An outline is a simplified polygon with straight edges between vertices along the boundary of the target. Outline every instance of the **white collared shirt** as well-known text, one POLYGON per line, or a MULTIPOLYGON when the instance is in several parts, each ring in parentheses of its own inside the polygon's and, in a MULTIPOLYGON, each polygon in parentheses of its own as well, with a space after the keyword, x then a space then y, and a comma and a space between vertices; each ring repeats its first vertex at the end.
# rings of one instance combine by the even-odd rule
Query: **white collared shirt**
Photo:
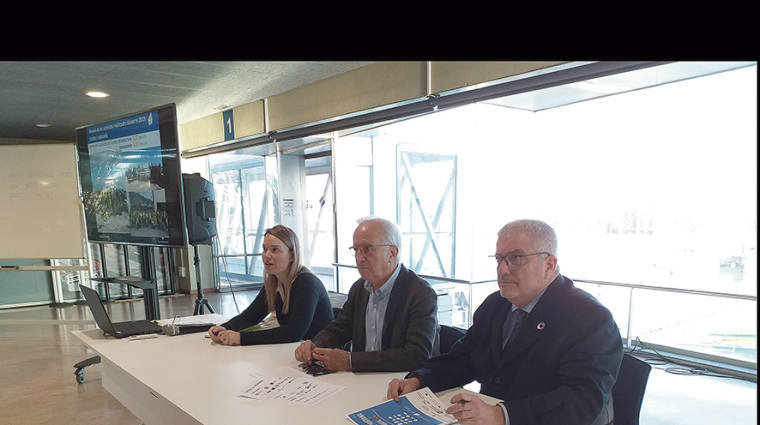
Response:
POLYGON ((369 282, 365 280, 364 287, 370 293, 365 314, 365 334, 366 340, 365 347, 365 351, 377 351, 381 350, 382 344, 382 334, 385 316, 391 292, 400 271, 401 264, 399 263, 387 281, 377 289, 369 282))

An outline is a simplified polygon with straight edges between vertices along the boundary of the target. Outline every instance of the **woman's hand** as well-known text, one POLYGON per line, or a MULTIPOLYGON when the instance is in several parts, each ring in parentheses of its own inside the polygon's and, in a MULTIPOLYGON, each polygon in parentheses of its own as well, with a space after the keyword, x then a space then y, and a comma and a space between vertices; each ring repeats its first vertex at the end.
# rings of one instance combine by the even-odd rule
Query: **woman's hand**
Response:
POLYGON ((220 339, 218 335, 221 332, 227 330, 225 327, 217 325, 216 325, 209 328, 208 333, 213 342, 220 343, 221 343, 220 339))
POLYGON ((227 330, 220 331, 217 336, 218 343, 225 345, 236 346, 240 345, 240 333, 235 331, 227 330))

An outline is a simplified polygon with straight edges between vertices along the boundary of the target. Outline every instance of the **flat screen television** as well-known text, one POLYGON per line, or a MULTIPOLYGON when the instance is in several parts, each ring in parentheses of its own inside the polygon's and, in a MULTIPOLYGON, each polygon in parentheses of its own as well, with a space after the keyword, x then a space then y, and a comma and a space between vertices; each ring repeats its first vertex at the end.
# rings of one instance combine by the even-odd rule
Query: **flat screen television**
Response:
POLYGON ((172 247, 186 246, 186 234, 178 143, 178 125, 175 104, 172 103, 98 123, 76 128, 76 135, 80 184, 84 205, 87 235, 89 242, 172 247))

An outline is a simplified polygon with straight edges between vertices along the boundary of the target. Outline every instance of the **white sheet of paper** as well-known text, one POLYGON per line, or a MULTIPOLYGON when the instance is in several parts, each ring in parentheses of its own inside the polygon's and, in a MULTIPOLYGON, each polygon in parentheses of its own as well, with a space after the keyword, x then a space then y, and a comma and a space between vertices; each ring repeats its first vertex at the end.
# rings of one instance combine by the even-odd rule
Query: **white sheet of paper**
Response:
POLYGON ((342 390, 345 387, 319 381, 304 374, 290 373, 283 375, 265 374, 256 372, 251 374, 252 379, 238 396, 258 400, 269 400, 278 399, 306 405, 314 405, 342 390))
POLYGON ((447 407, 442 402, 428 387, 424 387, 411 393, 406 394, 407 399, 418 409, 423 413, 429 416, 439 420, 445 423, 455 423, 456 419, 451 415, 446 413, 445 411, 447 407))
POLYGON ((217 314, 209 314, 203 315, 189 316, 173 318, 164 319, 157 321, 162 325, 167 324, 182 325, 199 324, 214 323, 219 324, 223 323, 227 321, 227 317, 217 314))

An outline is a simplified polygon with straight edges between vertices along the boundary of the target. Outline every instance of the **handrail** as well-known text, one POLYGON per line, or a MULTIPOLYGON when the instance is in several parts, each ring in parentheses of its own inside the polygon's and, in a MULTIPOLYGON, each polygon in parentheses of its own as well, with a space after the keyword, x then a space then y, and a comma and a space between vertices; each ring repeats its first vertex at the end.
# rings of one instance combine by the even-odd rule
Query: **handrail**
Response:
POLYGON ((607 286, 613 286, 637 289, 659 290, 659 291, 711 296, 726 298, 742 299, 746 300, 757 301, 757 296, 738 294, 718 292, 678 288, 666 287, 638 284, 634 284, 610 282, 590 280, 580 279, 570 279, 576 282, 582 282, 607 286))
MULTIPOLYGON (((649 285, 625 283, 600 281, 584 279, 570 279, 577 282, 626 288, 630 291, 631 296, 634 289, 653 290, 667 292, 728 298, 757 301, 757 296, 698 290, 664 287, 649 285)), ((674 352, 685 353, 698 359, 754 369, 756 370, 756 363, 703 353, 698 351, 682 350, 675 347, 667 347, 663 346, 659 348, 667 349, 674 352)), ((495 279, 480 281, 472 281, 423 275, 418 275, 428 279, 467 284, 469 287, 469 298, 472 299, 472 286, 478 284, 490 283, 498 281, 495 279)), ((631 347, 632 341, 632 307, 633 297, 629 297, 628 322, 628 328, 627 347, 631 347)), ((332 263, 333 266, 341 267, 358 268, 353 265, 336 263, 332 263)), ((471 324, 472 320, 472 312, 471 310, 468 319, 468 328, 471 324)), ((726 373, 734 374, 731 371, 726 373)))
MULTIPOLYGON (((464 284, 471 284, 473 283, 467 280, 457 279, 442 277, 426 275, 420 274, 416 274, 420 277, 433 280, 464 284)), ((332 263, 333 266, 352 268, 356 269, 358 267, 354 265, 343 264, 339 263, 332 263)))
MULTIPOLYGON (((639 284, 612 282, 583 279, 579 279, 569 278, 575 282, 579 282, 602 285, 603 286, 611 286, 638 289, 656 290, 658 291, 710 296, 757 301, 757 296, 719 292, 689 289, 667 287, 639 284)), ((496 279, 477 281, 473 281, 433 276, 418 274, 418 276, 434 280, 472 285, 497 282, 496 279)), ((353 268, 357 268, 355 265, 351 265, 338 263, 332 263, 333 266, 353 268)))

